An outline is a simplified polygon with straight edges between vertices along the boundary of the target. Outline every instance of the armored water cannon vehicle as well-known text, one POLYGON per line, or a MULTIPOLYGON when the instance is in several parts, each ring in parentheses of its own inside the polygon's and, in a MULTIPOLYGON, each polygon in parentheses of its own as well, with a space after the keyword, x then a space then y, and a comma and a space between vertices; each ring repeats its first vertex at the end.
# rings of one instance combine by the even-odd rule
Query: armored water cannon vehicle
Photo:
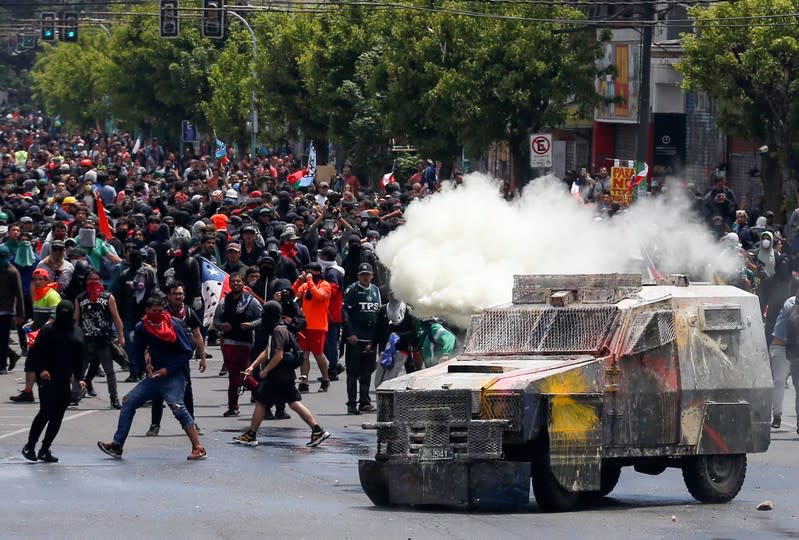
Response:
POLYGON ((609 495, 618 481, 622 467, 632 467, 640 473, 656 475, 670 467, 681 468, 688 491, 700 502, 728 502, 737 495, 745 478, 747 453, 766 451, 769 445, 772 379, 758 297, 733 287, 689 283, 684 276, 670 276, 655 285, 642 285, 640 275, 606 274, 598 275, 515 275, 512 304, 490 308, 472 317, 463 354, 434 367, 386 381, 377 390, 377 420, 362 427, 377 430, 376 456, 358 463, 362 487, 375 505, 441 505, 468 508, 508 508, 528 505, 530 484, 540 509, 558 512, 574 508, 583 498, 609 495))

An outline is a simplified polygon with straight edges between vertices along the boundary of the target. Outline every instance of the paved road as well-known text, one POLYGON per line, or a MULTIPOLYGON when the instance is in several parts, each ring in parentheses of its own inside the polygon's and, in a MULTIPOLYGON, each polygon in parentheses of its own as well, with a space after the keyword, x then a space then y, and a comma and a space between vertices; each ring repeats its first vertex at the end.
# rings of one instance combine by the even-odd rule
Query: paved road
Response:
MULTIPOLYGON (((371 452, 375 436, 359 427, 364 418, 345 415, 344 380, 332 384, 329 394, 309 394, 304 399, 333 437, 316 450, 304 447, 310 433, 294 413, 292 420, 265 422, 258 435, 262 446, 252 448, 233 445, 230 438, 246 427, 253 406, 243 404, 240 418, 224 418, 226 379, 216 377, 222 360, 218 349, 211 348, 214 357, 205 376, 194 373, 198 422, 206 432, 203 441, 209 452, 208 461, 186 462, 189 443, 169 413, 165 413, 160 437, 144 437, 149 424, 149 411, 139 411, 122 461, 111 460, 95 448, 95 441, 111 439, 119 412, 109 408, 103 379, 97 380, 98 398, 85 398, 77 409, 70 409, 53 451, 62 461, 55 465, 25 462, 19 452, 26 439, 28 426, 38 407, 0 402, 0 538, 236 538, 248 537, 285 538, 462 538, 466 539, 589 536, 593 538, 772 538, 799 537, 799 466, 799 442, 794 414, 785 415, 784 429, 775 432, 768 453, 750 456, 748 478, 737 500, 725 505, 700 505, 686 491, 678 469, 654 478, 625 469, 614 493, 596 506, 567 514, 541 514, 532 499, 527 510, 510 514, 468 513, 443 510, 376 509, 364 495, 358 482, 357 461, 371 452), (757 503, 769 499, 775 504, 772 512, 756 512, 757 503)), ((21 383, 21 369, 0 378, 0 398, 6 399, 21 383)), ((793 388, 786 393, 786 413, 793 410, 793 388)), ((122 393, 133 385, 121 383, 122 393)))

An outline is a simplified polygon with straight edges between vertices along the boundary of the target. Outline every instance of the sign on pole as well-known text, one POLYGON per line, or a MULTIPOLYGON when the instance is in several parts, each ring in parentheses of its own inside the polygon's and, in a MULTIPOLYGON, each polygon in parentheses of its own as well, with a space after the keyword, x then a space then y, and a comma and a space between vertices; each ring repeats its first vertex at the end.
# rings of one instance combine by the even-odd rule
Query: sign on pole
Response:
POLYGON ((191 122, 185 119, 182 123, 182 133, 184 142, 190 142, 194 143, 198 141, 198 134, 196 125, 191 122))
POLYGON ((553 163, 552 158, 552 134, 533 134, 530 139, 531 153, 531 168, 551 168, 553 163))

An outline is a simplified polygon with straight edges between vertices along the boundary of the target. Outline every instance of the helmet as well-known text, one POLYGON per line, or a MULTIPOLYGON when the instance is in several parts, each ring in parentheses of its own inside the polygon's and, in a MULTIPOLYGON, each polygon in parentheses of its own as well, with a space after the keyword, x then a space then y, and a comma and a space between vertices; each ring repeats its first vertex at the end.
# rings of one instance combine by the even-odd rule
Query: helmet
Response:
POLYGON ((387 316, 391 325, 399 325, 404 320, 406 313, 407 307, 405 303, 400 301, 394 300, 390 300, 387 305, 387 316))

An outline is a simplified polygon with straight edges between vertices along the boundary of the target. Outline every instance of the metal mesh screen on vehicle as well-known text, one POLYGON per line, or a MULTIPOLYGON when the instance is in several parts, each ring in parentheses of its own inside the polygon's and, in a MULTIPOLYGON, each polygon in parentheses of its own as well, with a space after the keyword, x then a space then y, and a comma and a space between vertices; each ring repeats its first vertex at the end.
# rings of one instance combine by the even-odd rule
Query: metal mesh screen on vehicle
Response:
POLYGON ((523 353, 598 352, 619 310, 615 306, 611 306, 549 307, 515 305, 513 306, 486 310, 483 314, 472 318, 465 353, 523 353))
POLYGON ((411 391, 399 392, 395 393, 394 412, 394 420, 404 422, 447 422, 466 421, 470 420, 472 415, 471 394, 470 390, 431 390, 429 391, 411 391))
POLYGON ((669 311, 637 312, 632 318, 625 345, 624 354, 631 355, 654 349, 672 342, 676 337, 673 313, 669 311))

